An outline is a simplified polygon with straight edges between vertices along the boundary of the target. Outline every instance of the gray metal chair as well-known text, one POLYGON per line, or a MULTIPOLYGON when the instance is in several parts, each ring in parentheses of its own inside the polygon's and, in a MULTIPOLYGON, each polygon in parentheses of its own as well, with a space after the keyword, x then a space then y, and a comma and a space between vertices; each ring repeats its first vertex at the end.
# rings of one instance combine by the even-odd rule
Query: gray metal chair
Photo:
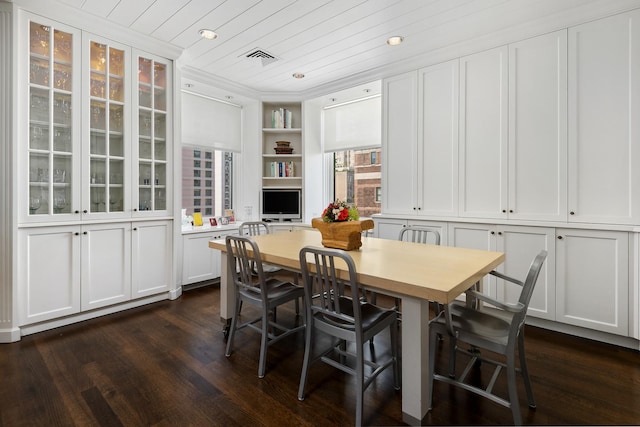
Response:
POLYGON ((529 407, 536 408, 527 368, 524 345, 524 329, 527 309, 538 277, 547 255, 547 251, 543 250, 533 259, 524 282, 494 271, 489 274, 522 287, 517 303, 503 303, 474 290, 467 291, 467 297, 491 304, 492 308, 456 301, 444 307, 444 311, 429 323, 429 395, 432 400, 433 381, 437 380, 463 388, 511 409, 515 425, 522 424, 516 382, 516 373, 521 372, 524 381, 529 407), (435 359, 438 334, 450 336, 449 375, 445 376, 435 373, 435 359), (486 388, 466 381, 467 376, 475 364, 481 361, 489 363, 497 367, 486 388), (493 393, 493 388, 502 368, 506 368, 507 375, 508 397, 504 398, 493 393), (470 357, 470 361, 460 375, 456 376, 455 360, 457 353, 463 353, 470 357), (492 359, 479 353, 481 349, 500 355, 502 360, 492 359), (468 343, 470 349, 460 349, 459 342, 468 343), (516 347, 519 357, 520 367, 516 367, 516 347))
MULTIPOLYGON (((437 229, 415 225, 412 225, 404 227, 399 234, 398 240, 403 241, 426 244, 431 244, 440 245, 441 239, 440 233, 437 229)), ((442 305, 434 301, 433 304, 433 308, 436 316, 442 309, 442 305)), ((400 299, 395 297, 395 305, 400 316, 400 299)))
POLYGON ((363 392, 379 374, 388 367, 392 367, 395 387, 399 389, 398 345, 397 340, 397 317, 394 310, 380 308, 362 299, 362 290, 358 285, 355 266, 351 257, 345 250, 305 247, 300 250, 300 260, 305 293, 305 304, 307 328, 305 338, 305 352, 298 394, 298 400, 304 400, 307 380, 310 365, 317 361, 321 361, 356 377, 356 425, 361 425, 363 416, 363 392), (389 329, 391 341, 391 355, 383 360, 365 360, 363 345, 385 329, 389 329), (316 330, 332 336, 331 344, 326 348, 314 352, 316 330), (348 279, 341 280, 337 277, 336 264, 348 269, 348 279), (350 351, 347 342, 355 344, 355 348, 350 351), (312 354, 317 355, 312 360, 312 354))
MULTIPOLYGON (((242 223, 239 227, 238 231, 241 236, 257 236, 271 233, 271 230, 267 222, 261 221, 248 221, 242 223)), ((298 273, 293 271, 289 271, 277 266, 266 263, 263 263, 263 271, 267 276, 271 276, 285 272, 291 274, 293 278, 293 282, 297 285, 299 282, 298 277, 298 273)), ((295 307, 297 315, 299 313, 299 304, 296 299, 295 307)), ((257 275, 254 267, 253 270, 253 275, 257 275)))
POLYGON ((289 282, 284 282, 272 277, 267 277, 264 273, 258 245, 248 237, 228 235, 226 239, 228 265, 228 271, 233 272, 234 287, 236 300, 235 309, 230 328, 225 355, 230 357, 236 331, 247 327, 261 333, 262 337, 258 373, 259 378, 264 378, 266 366, 267 347, 292 334, 305 328, 305 323, 292 327, 286 327, 276 321, 276 310, 278 306, 291 301, 296 301, 304 296, 304 288, 289 282), (260 316, 241 323, 239 316, 242 302, 250 304, 261 309, 260 316), (254 280, 253 274, 254 268, 257 273, 257 281, 254 280), (255 324, 260 322, 260 328, 255 324), (273 318, 269 319, 272 313, 273 318))

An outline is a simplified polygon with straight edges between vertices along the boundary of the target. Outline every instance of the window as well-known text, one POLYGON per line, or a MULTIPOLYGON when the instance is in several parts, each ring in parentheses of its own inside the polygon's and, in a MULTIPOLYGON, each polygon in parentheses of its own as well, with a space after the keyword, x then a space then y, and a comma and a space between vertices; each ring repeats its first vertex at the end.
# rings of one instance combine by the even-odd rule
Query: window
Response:
POLYGON ((374 159, 380 162, 381 148, 338 151, 333 153, 334 163, 334 199, 340 199, 357 206, 359 213, 362 217, 368 217, 376 213, 380 213, 381 187, 381 168, 380 163, 375 164, 374 159))
POLYGON ((198 212, 206 216, 222 216, 225 209, 232 209, 232 186, 233 154, 229 152, 193 146, 183 146, 182 153, 183 176, 182 185, 182 207, 187 210, 187 214, 198 212), (204 176, 208 179, 196 179, 204 176), (197 160, 202 158, 206 159, 206 161, 197 160))

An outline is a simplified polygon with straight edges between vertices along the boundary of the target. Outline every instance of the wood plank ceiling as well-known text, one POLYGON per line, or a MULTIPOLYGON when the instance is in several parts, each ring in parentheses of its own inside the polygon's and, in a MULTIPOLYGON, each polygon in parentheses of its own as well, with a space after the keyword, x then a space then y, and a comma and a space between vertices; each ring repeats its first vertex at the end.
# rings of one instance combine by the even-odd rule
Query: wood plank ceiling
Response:
POLYGON ((404 65, 418 63, 421 59, 446 49, 453 49, 467 41, 507 32, 534 23, 570 15, 573 9, 588 5, 604 7, 604 0, 57 0, 72 7, 100 17, 117 26, 122 26, 178 47, 182 52, 181 63, 221 81, 258 93, 301 93, 317 91, 324 87, 336 87, 339 81, 381 78, 404 65), (275 57, 272 61, 245 57, 257 49, 275 57), (199 35, 199 29, 213 29, 219 36, 214 40, 204 40, 199 35), (387 37, 401 35, 405 42, 398 46, 387 46, 387 37), (299 72, 306 76, 301 79, 292 78, 292 74, 299 72))

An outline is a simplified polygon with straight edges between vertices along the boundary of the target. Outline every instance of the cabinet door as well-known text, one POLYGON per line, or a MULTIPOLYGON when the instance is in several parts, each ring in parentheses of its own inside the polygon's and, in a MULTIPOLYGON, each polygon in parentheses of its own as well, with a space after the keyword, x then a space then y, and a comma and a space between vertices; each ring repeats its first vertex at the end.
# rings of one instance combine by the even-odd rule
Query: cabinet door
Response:
POLYGON ((419 69, 418 140, 418 206, 422 208, 419 213, 427 215, 446 215, 457 216, 458 204, 458 138, 459 66, 458 59, 420 70, 419 69))
POLYGON ((85 218, 128 218, 132 215, 129 206, 131 185, 129 171, 130 167, 131 103, 130 99, 131 77, 129 69, 131 54, 129 47, 89 34, 83 34, 83 92, 85 101, 83 120, 84 127, 83 134, 88 146, 84 145, 82 178, 83 186, 82 208, 85 218))
POLYGON ((640 53, 640 10, 595 21, 569 29, 569 166, 569 221, 628 224, 637 223, 640 216, 640 154, 640 53))
POLYGON ((615 232, 588 230, 557 229, 557 303, 557 320, 569 324, 626 336, 628 332, 629 247, 629 235, 625 232, 615 232))
POLYGON ((374 231, 375 237, 380 238, 393 240, 397 240, 400 232, 402 228, 406 226, 407 220, 380 218, 375 217, 374 220, 375 224, 374 231))
POLYGON ((183 235, 183 267, 182 281, 184 285, 212 279, 220 276, 219 270, 220 268, 220 251, 209 248, 208 242, 214 238, 214 233, 198 233, 196 234, 187 234, 183 235))
POLYGON ((392 214, 398 214, 417 213, 420 207, 417 203, 417 162, 416 158, 417 148, 417 71, 389 78, 383 81, 383 99, 382 144, 384 156, 382 162, 382 212, 392 214))
POLYGON ((23 46, 29 46, 28 51, 21 52, 23 70, 28 70, 28 80, 18 79, 20 86, 19 141, 23 141, 18 152, 20 168, 24 172, 19 178, 19 217, 21 222, 69 221, 80 218, 80 130, 81 110, 80 90, 81 86, 80 71, 81 36, 78 30, 44 19, 27 14, 26 33, 21 35, 26 41, 23 46))
POLYGON ((565 30, 525 40, 509 46, 509 179, 508 218, 519 219, 555 221, 566 221, 567 151, 567 34, 565 30))
POLYGON ((172 240, 172 221, 146 221, 132 223, 132 298, 137 298, 167 291, 171 288, 173 265, 172 240))
MULTIPOLYGON (((450 246, 492 251, 496 251, 496 226, 487 224, 448 223, 448 245, 450 246)), ((482 292, 496 299, 496 292, 495 277, 486 275, 482 281, 482 292)))
POLYGON ((166 216, 170 211, 172 192, 172 144, 171 95, 172 67, 169 61, 145 53, 135 52, 133 64, 133 74, 138 77, 136 81, 135 114, 133 125, 134 132, 133 157, 133 205, 134 217, 166 216))
POLYGON ((19 288, 20 310, 19 316, 21 325, 31 324, 77 313, 80 311, 80 256, 81 240, 78 226, 62 226, 25 229, 19 230, 19 256, 18 260, 20 283, 19 288))
POLYGON ((507 121, 508 117, 507 102, 507 59, 508 51, 506 46, 465 57, 460 59, 460 112, 459 215, 465 217, 506 218, 507 200, 506 178, 507 174, 507 121))
POLYGON ((131 224, 127 222, 87 226, 82 228, 81 281, 82 285, 81 298, 81 310, 85 311, 126 301, 131 300, 131 224))
MULTIPOLYGON (((527 314, 533 316, 550 320, 556 320, 555 301, 556 297, 555 286, 555 229, 541 227, 497 226, 497 250, 505 253, 505 261, 498 270, 511 277, 524 281, 529 270, 530 265, 535 256, 542 250, 547 250, 548 254, 541 272, 536 283, 527 314)), ((512 304, 518 301, 522 287, 498 279, 496 285, 498 299, 512 304)))

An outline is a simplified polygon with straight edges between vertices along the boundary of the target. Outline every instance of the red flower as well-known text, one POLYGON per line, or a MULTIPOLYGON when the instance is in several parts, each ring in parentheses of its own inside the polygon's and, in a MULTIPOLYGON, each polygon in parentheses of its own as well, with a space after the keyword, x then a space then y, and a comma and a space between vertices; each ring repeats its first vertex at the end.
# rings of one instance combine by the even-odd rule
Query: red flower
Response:
POLYGON ((342 209, 339 213, 337 220, 338 221, 346 221, 348 218, 349 214, 348 209, 342 209))

